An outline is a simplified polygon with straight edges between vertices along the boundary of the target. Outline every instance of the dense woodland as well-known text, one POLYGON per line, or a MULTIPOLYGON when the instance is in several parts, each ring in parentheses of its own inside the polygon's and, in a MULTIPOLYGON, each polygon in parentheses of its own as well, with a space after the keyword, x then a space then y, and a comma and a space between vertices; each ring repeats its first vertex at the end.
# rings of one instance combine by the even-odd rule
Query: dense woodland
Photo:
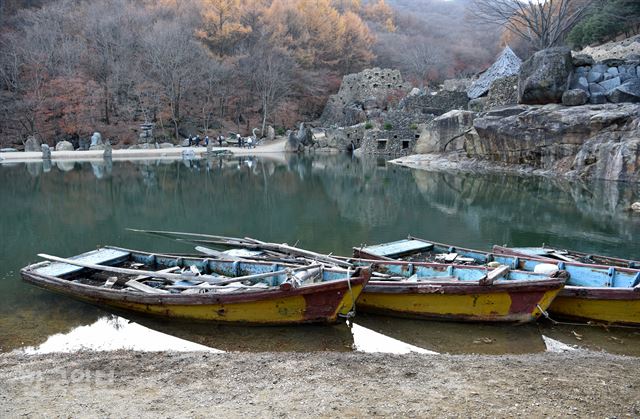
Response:
POLYGON ((314 120, 321 111, 328 95, 336 91, 342 76, 372 66, 399 67, 414 84, 428 86, 449 77, 473 74, 491 63, 499 49, 498 30, 465 23, 466 1, 396 0, 393 4, 380 0, 362 3, 358 0, 61 0, 53 1, 2 1, 0 48, 0 140, 5 145, 21 143, 30 134, 52 144, 63 139, 78 139, 99 130, 116 144, 135 141, 140 122, 149 121, 156 123, 156 135, 171 140, 200 132, 215 134, 229 129, 246 133, 252 128, 271 124, 281 131, 302 120, 314 120))
MULTIPOLYGON (((157 141, 174 141, 195 133, 214 135, 232 130, 246 134, 256 126, 262 133, 268 124, 283 132, 300 121, 314 120, 321 112, 328 96, 337 90, 342 76, 372 66, 400 68, 405 78, 417 86, 428 88, 447 78, 473 75, 489 66, 505 43, 513 44, 521 55, 531 54, 532 48, 504 30, 500 25, 475 18, 470 11, 474 0, 39 0, 0 0, 0 146, 18 146, 31 134, 48 143, 85 138, 97 130, 116 144, 126 145, 136 141, 140 123, 154 122, 157 141)), ((630 0, 599 0, 603 3, 630 0)))

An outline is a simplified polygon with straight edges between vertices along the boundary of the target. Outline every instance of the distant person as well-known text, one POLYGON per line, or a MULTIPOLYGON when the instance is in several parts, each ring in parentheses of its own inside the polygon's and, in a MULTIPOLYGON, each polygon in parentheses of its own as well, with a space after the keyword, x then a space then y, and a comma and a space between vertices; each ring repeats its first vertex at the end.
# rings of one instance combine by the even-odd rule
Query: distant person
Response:
POLYGON ((198 147, 199 147, 201 139, 200 139, 199 135, 196 135, 195 140, 195 146, 198 147))
POLYGON ((244 148, 244 138, 239 135, 238 136, 239 140, 239 144, 240 148, 244 148))
POLYGON ((219 135, 218 138, 219 146, 222 147, 223 145, 223 143, 225 139, 224 135, 219 135))
POLYGON ((251 137, 248 137, 247 140, 247 148, 251 149, 252 147, 253 141, 251 137))
POLYGON ((189 135, 188 140, 188 146, 191 147, 193 142, 193 139, 191 135, 189 135))
POLYGON ((204 145, 205 147, 209 145, 209 138, 207 134, 204 139, 204 145))

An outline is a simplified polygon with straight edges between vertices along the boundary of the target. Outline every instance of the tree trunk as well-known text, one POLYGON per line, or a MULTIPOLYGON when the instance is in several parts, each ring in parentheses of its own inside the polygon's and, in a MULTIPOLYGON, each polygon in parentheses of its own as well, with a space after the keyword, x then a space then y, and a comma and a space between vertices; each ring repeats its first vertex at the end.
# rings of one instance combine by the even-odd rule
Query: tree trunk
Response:
POLYGON ((105 123, 110 126, 109 107, 109 97, 108 86, 105 81, 104 90, 104 97, 105 123))
POLYGON ((267 102, 263 97, 263 105, 262 103, 263 110, 263 114, 261 132, 261 137, 264 137, 265 127, 266 127, 267 111, 267 102))

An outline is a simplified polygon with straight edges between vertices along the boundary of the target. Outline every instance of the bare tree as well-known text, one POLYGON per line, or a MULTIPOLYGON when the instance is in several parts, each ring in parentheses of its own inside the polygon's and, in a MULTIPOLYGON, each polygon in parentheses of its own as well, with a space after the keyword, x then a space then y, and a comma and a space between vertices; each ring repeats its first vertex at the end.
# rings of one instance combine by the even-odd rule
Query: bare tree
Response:
POLYGON ((265 43, 255 48, 250 56, 240 64, 244 66, 245 72, 248 76, 254 91, 258 95, 260 102, 262 114, 261 135, 264 135, 268 116, 284 98, 291 94, 291 90, 295 65, 295 61, 285 52, 275 48, 267 43, 265 43))
POLYGON ((148 67, 149 75, 153 81, 159 84, 170 108, 171 116, 175 131, 176 140, 179 140, 179 131, 181 119, 181 106, 184 100, 184 94, 194 80, 198 80, 204 66, 209 65, 207 56, 201 44, 193 39, 191 27, 186 27, 178 22, 158 22, 147 35, 145 42, 145 62, 148 67))
POLYGON ((420 84, 420 88, 423 88, 425 82, 433 71, 438 71, 445 61, 444 51, 438 46, 432 45, 423 40, 414 38, 413 42, 408 42, 409 46, 404 57, 405 65, 408 69, 416 78, 420 84))
POLYGON ((562 43, 568 33, 578 21, 583 17, 593 0, 473 0, 470 10, 473 15, 484 22, 501 25, 507 30, 516 34, 529 42, 535 50, 543 49, 556 46, 562 43))

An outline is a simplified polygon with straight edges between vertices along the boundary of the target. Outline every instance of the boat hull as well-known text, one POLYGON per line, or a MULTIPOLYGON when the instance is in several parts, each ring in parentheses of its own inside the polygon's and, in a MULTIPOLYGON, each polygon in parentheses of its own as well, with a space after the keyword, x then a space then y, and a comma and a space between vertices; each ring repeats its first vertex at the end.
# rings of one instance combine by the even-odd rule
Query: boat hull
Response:
POLYGON ((358 311, 390 315, 402 317, 475 322, 518 322, 522 323, 536 320, 549 306, 564 285, 564 280, 545 280, 537 283, 517 284, 482 285, 474 284, 456 284, 420 283, 416 284, 398 283, 388 283, 381 281, 373 281, 366 286, 357 303, 358 311))
POLYGON ((608 289, 567 286, 556 298, 549 307, 549 311, 554 317, 579 320, 592 320, 615 324, 640 325, 640 291, 635 289, 608 289))
POLYGON ((176 294, 143 294, 122 290, 101 289, 97 287, 70 282, 59 278, 38 274, 26 268, 20 272, 25 281, 41 288, 68 296, 97 306, 165 318, 198 321, 268 325, 312 323, 335 323, 341 315, 347 315, 369 278, 369 273, 364 269, 361 275, 348 281, 333 281, 285 290, 277 289, 231 294, 217 294, 211 293, 186 295, 176 294))

